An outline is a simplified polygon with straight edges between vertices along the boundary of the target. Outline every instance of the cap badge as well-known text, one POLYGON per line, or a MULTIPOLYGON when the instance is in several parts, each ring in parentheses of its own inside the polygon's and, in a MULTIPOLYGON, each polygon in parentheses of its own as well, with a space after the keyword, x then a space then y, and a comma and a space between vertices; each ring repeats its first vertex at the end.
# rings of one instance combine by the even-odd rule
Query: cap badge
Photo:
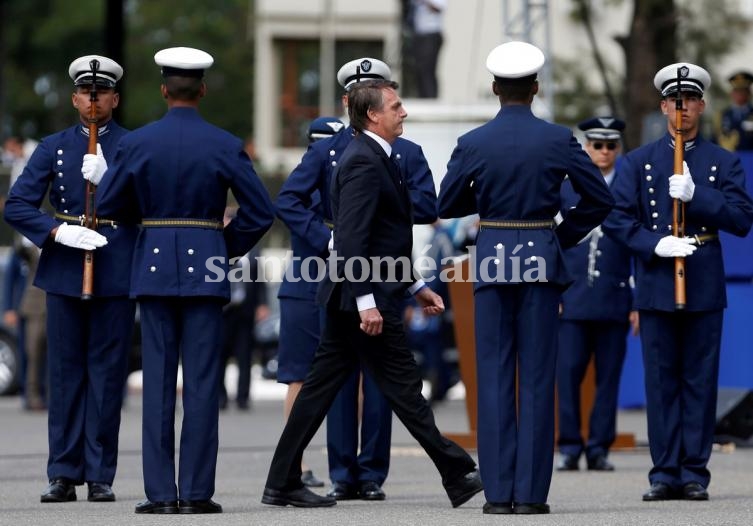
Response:
POLYGON ((687 78, 689 74, 689 68, 686 66, 682 66, 679 70, 679 76, 682 78, 687 78))
POLYGON ((614 118, 598 118, 599 122, 601 123, 604 128, 610 128, 610 127, 614 121, 614 118))
POLYGON ((371 61, 367 60, 363 60, 360 65, 362 71, 367 73, 371 70, 372 65, 371 61))

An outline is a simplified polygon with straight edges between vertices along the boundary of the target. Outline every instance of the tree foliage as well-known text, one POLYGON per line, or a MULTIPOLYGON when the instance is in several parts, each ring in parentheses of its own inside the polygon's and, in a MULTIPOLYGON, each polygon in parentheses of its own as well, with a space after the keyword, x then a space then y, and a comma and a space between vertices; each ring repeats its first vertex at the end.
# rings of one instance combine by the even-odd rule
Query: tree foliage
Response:
MULTIPOLYGON (((253 9, 253 0, 224 0, 220 2, 206 2, 202 0, 185 0, 178 3, 128 0, 109 4, 124 4, 125 34, 120 122, 127 127, 134 128, 160 117, 165 111, 165 103, 159 93, 159 69, 153 62, 154 52, 166 47, 183 46, 202 48, 214 56, 215 64, 207 74, 208 96, 202 103, 202 112, 208 120, 240 136, 250 134, 252 119, 253 45, 249 23, 253 9)), ((38 0, 23 2, 1 0, 3 9, 0 23, 4 54, 0 61, 3 65, 0 76, 3 98, 0 102, 0 130, 1 134, 18 133, 38 138, 70 125, 75 117, 70 101, 72 84, 67 72, 69 63, 77 57, 88 54, 106 54, 105 2, 100 0, 38 0)))
MULTIPOLYGON (((568 76, 584 79, 586 70, 592 70, 597 63, 598 42, 611 38, 620 44, 624 53, 624 64, 609 64, 599 69, 601 76, 601 89, 583 83, 571 82, 558 87, 557 114, 571 123, 591 115, 598 108, 608 107, 608 85, 622 87, 617 91, 615 111, 627 120, 626 141, 630 148, 639 145, 644 117, 657 110, 658 100, 653 84, 654 74, 663 66, 679 61, 687 61, 699 64, 708 70, 714 79, 711 91, 706 94, 707 99, 721 98, 727 90, 726 83, 718 77, 716 63, 741 44, 751 24, 738 14, 735 0, 632 0, 632 17, 627 32, 621 35, 596 34, 596 41, 592 43, 594 57, 592 61, 582 60, 568 64, 568 76), (582 112, 590 107, 583 100, 590 102, 591 111, 582 112)), ((588 31, 588 24, 610 15, 611 5, 621 4, 624 0, 611 0, 599 3, 600 7, 596 9, 594 0, 573 0, 572 18, 588 31)))

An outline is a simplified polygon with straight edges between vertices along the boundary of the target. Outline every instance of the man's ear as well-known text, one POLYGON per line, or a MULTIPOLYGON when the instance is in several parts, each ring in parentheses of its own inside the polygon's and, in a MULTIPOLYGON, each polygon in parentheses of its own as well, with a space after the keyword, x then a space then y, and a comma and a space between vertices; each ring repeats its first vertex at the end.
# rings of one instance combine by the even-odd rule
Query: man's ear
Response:
POLYGON ((169 98, 168 97, 167 89, 165 85, 166 84, 161 84, 160 87, 161 96, 165 99, 169 98))
POLYGON ((202 98, 206 95, 207 91, 207 87, 205 83, 203 82, 202 81, 199 92, 199 97, 202 98))
POLYGON ((492 84, 492 89, 493 93, 497 96, 499 96, 499 90, 496 81, 493 81, 492 84))
POLYGON ((532 89, 532 94, 534 95, 538 94, 539 90, 539 82, 540 81, 536 80, 533 82, 532 89))

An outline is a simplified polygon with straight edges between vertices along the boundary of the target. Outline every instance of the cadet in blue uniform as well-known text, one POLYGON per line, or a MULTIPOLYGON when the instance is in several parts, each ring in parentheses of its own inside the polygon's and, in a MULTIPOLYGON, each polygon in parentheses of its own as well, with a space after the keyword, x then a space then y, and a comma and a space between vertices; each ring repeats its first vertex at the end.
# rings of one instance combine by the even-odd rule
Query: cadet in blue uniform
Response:
MULTIPOLYGON (((557 365, 557 380, 559 423, 558 445, 562 457, 556 468, 561 471, 578 470, 579 457, 585 452, 588 470, 611 471, 615 468, 606 458, 616 435, 616 416, 620 377, 627 347, 626 334, 630 323, 637 332, 638 314, 632 310, 632 294, 630 286, 631 266, 631 253, 597 227, 575 247, 564 251, 565 262, 575 282, 562 294, 557 365), (585 445, 581 435, 580 388, 590 361, 594 357, 596 376, 596 394, 589 421, 589 435, 585 445)), ((585 149, 602 174, 607 185, 611 187, 619 174, 615 169, 624 122, 613 117, 596 117, 582 122, 577 126, 584 132, 586 140, 585 149)), ((578 197, 568 179, 562 186, 562 214, 577 205, 578 197)))
POLYGON ((731 94, 732 104, 725 108, 717 114, 714 123, 714 140, 721 146, 730 151, 748 151, 753 150, 753 105, 751 101, 751 84, 753 84, 753 74, 746 71, 739 71, 730 76, 728 80, 732 88, 731 94))
MULTIPOLYGON (((281 381, 302 384, 318 344, 321 327, 315 296, 318 283, 301 279, 301 263, 305 258, 314 256, 327 257, 331 235, 332 218, 329 200, 330 179, 344 149, 353 139, 353 130, 349 125, 330 138, 312 143, 301 162, 287 179, 276 201, 278 215, 292 231, 293 254, 301 259, 294 262, 280 289, 282 319, 280 349, 281 361, 297 366, 293 370, 283 363, 277 377, 281 381), (291 275, 300 279, 296 282, 290 280, 291 275)), ((385 496, 381 487, 388 474, 392 416, 389 404, 368 374, 363 375, 363 412, 361 420, 361 446, 359 454, 359 427, 358 408, 360 371, 354 371, 332 404, 327 421, 327 435, 330 476, 333 486, 329 494, 338 499, 362 498, 368 500, 383 500, 385 496)), ((398 137, 394 144, 395 157, 408 183, 413 210, 413 223, 432 223, 436 218, 436 197, 432 175, 420 146, 398 137)), ((346 91, 342 102, 347 105, 347 89, 361 80, 391 78, 391 71, 384 62, 369 57, 349 61, 339 69, 337 79, 346 91)), ((308 269, 315 276, 315 267, 308 269)))
POLYGON ((660 106, 668 121, 668 134, 656 141, 638 148, 625 156, 613 188, 617 205, 602 227, 636 254, 636 305, 640 315, 642 348, 645 372, 649 444, 654 465, 649 473, 650 489, 642 497, 650 501, 671 499, 706 500, 710 474, 707 468, 714 429, 723 310, 726 306, 725 276, 718 232, 722 230, 745 237, 753 222, 753 203, 745 188, 744 173, 737 156, 706 140, 699 134, 699 122, 705 107, 703 94, 710 84, 710 75, 698 65, 680 63, 667 66, 655 74, 654 83, 661 96, 660 106), (677 96, 682 97, 682 117, 685 167, 684 174, 673 174, 675 120, 677 96), (687 257, 685 263, 686 303, 684 310, 675 310, 674 257, 687 257), (685 238, 671 236, 673 198, 685 202, 685 238), (682 77, 679 96, 677 84, 678 69, 682 77))
POLYGON ((160 91, 167 101, 168 113, 161 119, 132 132, 120 145, 98 191, 99 210, 115 215, 135 213, 143 225, 134 252, 130 294, 140 302, 144 383, 143 439, 143 466, 146 500, 136 505, 136 513, 220 513, 223 508, 213 500, 218 442, 218 377, 220 373, 222 306, 229 301, 228 258, 245 255, 269 228, 273 220, 273 206, 239 139, 205 121, 198 112, 199 100, 207 93, 202 74, 214 61, 208 53, 190 48, 168 48, 155 54, 155 62, 162 67, 163 83, 160 91), (174 443, 174 426, 178 361, 183 364, 183 411, 177 489, 174 443), (223 229, 223 217, 229 188, 240 205, 235 218, 223 229))
POLYGON ((98 214, 98 233, 80 225, 86 202, 86 180, 81 176, 84 169, 90 174, 93 166, 112 160, 117 143, 128 132, 112 120, 112 112, 119 102, 116 84, 123 74, 121 66, 107 57, 92 55, 78 58, 70 64, 69 73, 74 82, 73 105, 78 111, 81 123, 47 137, 40 143, 11 191, 5 209, 5 220, 42 250, 34 284, 47 292, 47 317, 49 414, 48 423, 49 455, 47 472, 50 484, 41 496, 41 502, 62 502, 76 500, 75 486, 88 482, 88 501, 115 501, 111 486, 116 472, 120 415, 136 306, 128 297, 132 253, 137 231, 133 225, 115 223, 105 214, 98 214), (100 69, 96 73, 98 147, 99 155, 88 155, 92 60, 98 61, 100 69), (95 250, 93 298, 85 301, 81 299, 84 250, 95 250), (39 210, 47 192, 55 217, 39 210))
POLYGON ((509 42, 496 47, 487 57, 487 67, 494 76, 492 88, 502 108, 494 119, 459 138, 440 188, 439 211, 442 218, 459 217, 479 213, 481 226, 476 241, 474 263, 476 280, 474 287, 476 350, 478 377, 478 445, 479 465, 487 500, 483 513, 549 513, 547 498, 552 475, 554 442, 554 390, 559 296, 571 279, 563 264, 561 249, 574 245, 603 220, 614 202, 599 172, 569 129, 537 119, 530 110, 533 97, 538 91, 537 71, 544 65, 544 55, 537 47, 523 42, 509 42), (580 198, 578 206, 567 211, 563 221, 555 230, 553 219, 560 209, 560 187, 567 174, 580 198), (516 407, 516 363, 519 377, 518 393, 519 411, 516 407))

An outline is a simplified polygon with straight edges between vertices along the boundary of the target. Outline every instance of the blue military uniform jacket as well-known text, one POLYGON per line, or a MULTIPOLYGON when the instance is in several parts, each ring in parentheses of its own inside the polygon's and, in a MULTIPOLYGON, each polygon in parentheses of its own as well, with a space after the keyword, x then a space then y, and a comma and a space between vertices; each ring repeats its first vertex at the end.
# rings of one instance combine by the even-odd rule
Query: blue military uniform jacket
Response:
MULTIPOLYGON (((627 248, 604 233, 602 229, 597 229, 576 246, 564 251, 565 263, 575 282, 562 294, 562 320, 600 320, 622 322, 627 322, 632 305, 632 291, 630 285, 632 254, 627 248)), ((562 211, 563 215, 572 207, 576 206, 579 199, 568 178, 562 186, 562 211)), ((617 170, 611 184, 620 176, 617 170)))
POLYGON ((98 211, 116 217, 135 217, 140 220, 190 219, 222 223, 229 188, 240 206, 237 216, 223 229, 191 227, 144 227, 139 234, 133 256, 130 293, 132 297, 147 296, 213 296, 230 299, 229 281, 220 278, 228 272, 228 258, 245 255, 268 229, 273 221, 273 207, 267 192, 257 176, 240 140, 227 132, 206 122, 194 108, 174 107, 163 118, 131 132, 120 144, 115 156, 98 189, 98 211))
MULTIPOLYGON (((67 129, 44 138, 37 147, 22 174, 12 188, 5 209, 5 218, 8 223, 42 249, 34 284, 50 293, 77 297, 81 295, 84 252, 55 242, 50 236, 51 230, 63 222, 40 210, 45 196, 49 188, 49 202, 56 213, 79 217, 85 213, 86 181, 81 174, 82 156, 88 152, 88 128, 78 124, 67 129)), ((127 220, 116 226, 99 226, 98 231, 108 239, 108 244, 96 250, 94 256, 94 295, 98 297, 127 296, 129 291, 130 259, 137 233, 137 227, 127 220)), ((108 164, 113 162, 116 146, 128 132, 112 120, 99 130, 98 140, 108 164)), ((98 213, 99 219, 108 219, 108 216, 98 213)))
MULTIPOLYGON (((667 133, 663 138, 632 151, 626 155, 620 169, 620 176, 612 186, 617 205, 603 225, 605 230, 631 249, 636 255, 636 278, 637 284, 636 309, 674 311, 674 258, 660 258, 653 253, 661 237, 671 234, 673 201, 669 194, 669 177, 674 173, 674 138, 667 133)), ((686 215, 686 236, 716 234, 722 230, 738 236, 745 236, 753 223, 753 202, 745 189, 745 175, 737 156, 698 136, 696 140, 685 144, 684 158, 693 177, 695 188, 693 199, 685 205, 686 215)), ((726 307, 726 292, 721 243, 716 239, 704 244, 685 260, 686 282, 686 311, 718 310, 726 307)))
MULTIPOLYGON (((327 258, 332 221, 332 214, 330 202, 330 187, 332 176, 342 154, 355 135, 352 127, 347 127, 331 137, 312 143, 299 164, 285 182, 277 198, 276 204, 278 217, 283 220, 290 230, 293 254, 301 259, 293 262, 289 272, 300 280, 296 282, 284 278, 278 294, 279 298, 315 299, 318 282, 307 282, 301 279, 301 263, 305 258, 315 256, 327 258)), ((420 146, 399 137, 393 145, 393 153, 407 182, 413 207, 413 222, 417 224, 430 223, 437 219, 435 188, 432 175, 420 146)), ((317 267, 313 264, 309 266, 311 276, 315 275, 317 267)))
POLYGON ((613 199, 601 175, 569 129, 536 118, 528 105, 512 105, 503 107, 495 118, 459 138, 440 188, 439 203, 439 217, 458 217, 478 213, 482 221, 551 221, 560 210, 560 187, 567 174, 581 198, 576 208, 569 210, 558 228, 514 229, 481 228, 476 241, 476 289, 491 285, 504 285, 524 281, 526 271, 537 268, 543 259, 544 271, 539 279, 565 287, 572 280, 564 265, 561 250, 575 244, 603 219, 613 204, 613 199), (480 267, 486 258, 489 277, 497 275, 496 266, 504 280, 486 281, 480 267), (520 271, 516 280, 516 264, 520 271))

